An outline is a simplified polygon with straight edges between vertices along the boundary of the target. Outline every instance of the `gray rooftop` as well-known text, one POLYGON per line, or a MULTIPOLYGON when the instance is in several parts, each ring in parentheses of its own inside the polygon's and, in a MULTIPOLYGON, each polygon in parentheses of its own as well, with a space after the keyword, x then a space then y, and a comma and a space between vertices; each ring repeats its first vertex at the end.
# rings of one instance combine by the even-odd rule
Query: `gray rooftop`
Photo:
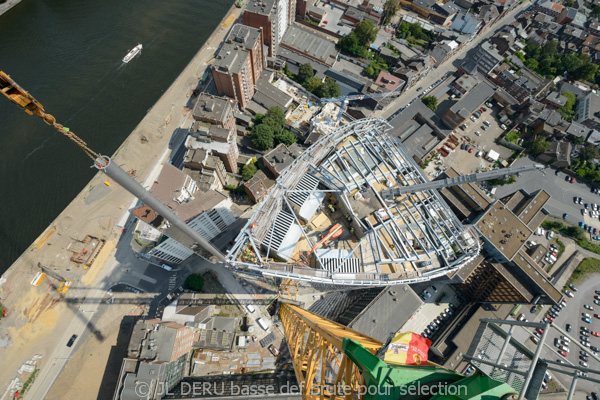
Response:
POLYGON ((231 111, 231 104, 227 98, 214 96, 202 92, 198 97, 193 112, 194 118, 200 120, 215 120, 224 123, 229 119, 231 111))
POLYGON ((495 93, 495 88, 484 80, 482 80, 470 91, 466 94, 456 103, 450 108, 455 114, 459 114, 465 118, 472 113, 495 93))
POLYGON ((309 30, 308 29, 298 25, 290 25, 287 29, 285 34, 282 39, 281 44, 282 46, 286 46, 299 52, 307 55, 329 66, 333 66, 336 61, 337 51, 335 47, 335 43, 320 35, 314 33, 309 30))
POLYGON ((219 71, 237 74, 241 71, 243 67, 248 61, 249 52, 237 44, 225 42, 219 51, 213 64, 213 67, 219 71))
POLYGON ((260 37, 260 29, 251 27, 241 24, 237 24, 233 26, 226 39, 226 41, 230 41, 235 44, 240 45, 247 49, 251 49, 256 43, 260 37))
POLYGON ((245 11, 254 13, 262 15, 269 15, 275 6, 276 0, 248 0, 246 4, 246 9, 245 11))
POLYGON ((253 100, 267 109, 277 106, 284 110, 284 112, 291 103, 293 99, 291 96, 277 88, 266 79, 262 77, 256 82, 256 91, 253 100))
POLYGON ((414 291, 408 285, 404 285, 387 286, 349 325, 349 327, 366 335, 384 342, 388 339, 390 335, 395 334, 412 316, 422 306, 422 301, 414 291))
POLYGON ((292 163, 296 158, 294 154, 284 144, 280 144, 262 157, 266 160, 280 173, 285 169, 292 164, 292 163))

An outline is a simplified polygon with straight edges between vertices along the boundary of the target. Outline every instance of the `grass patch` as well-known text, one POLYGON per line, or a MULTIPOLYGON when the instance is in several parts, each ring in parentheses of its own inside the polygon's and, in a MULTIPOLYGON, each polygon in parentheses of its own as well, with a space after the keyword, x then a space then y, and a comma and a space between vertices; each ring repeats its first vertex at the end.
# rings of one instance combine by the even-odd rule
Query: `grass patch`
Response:
POLYGON ((0 302, 0 320, 5 316, 3 315, 6 309, 0 302))
POLYGON ((25 394, 29 386, 33 383, 39 372, 39 369, 36 368, 32 373, 28 379, 27 379, 23 385, 21 392, 21 394, 25 394))
POLYGON ((517 131, 513 131, 511 132, 505 136, 505 140, 508 142, 519 145, 518 144, 518 140, 520 139, 520 133, 517 131))
POLYGON ((584 258, 575 270, 565 285, 567 286, 572 283, 577 282, 582 279, 588 275, 600 272, 600 260, 593 258, 584 258))

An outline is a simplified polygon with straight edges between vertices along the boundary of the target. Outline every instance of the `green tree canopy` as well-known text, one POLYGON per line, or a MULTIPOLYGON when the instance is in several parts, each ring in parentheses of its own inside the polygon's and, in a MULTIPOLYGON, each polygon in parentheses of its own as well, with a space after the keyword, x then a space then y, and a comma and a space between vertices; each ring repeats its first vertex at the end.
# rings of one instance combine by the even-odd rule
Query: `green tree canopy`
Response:
POLYGON ((242 167, 242 169, 241 174, 244 179, 247 180, 251 179, 257 171, 257 167, 256 167, 255 163, 251 162, 242 167))
POLYGON ((368 55, 366 48, 360 44, 358 39, 354 31, 347 35, 339 39, 338 45, 342 50, 343 52, 355 57, 359 57, 366 58, 368 55))
POLYGON ((384 3, 383 20, 383 24, 386 25, 390 23, 392 18, 395 16, 399 8, 399 1, 397 0, 388 0, 384 3))
POLYGON ((288 130, 284 129, 280 132, 275 134, 275 139, 278 143, 282 143, 287 146, 289 146, 296 142, 297 140, 296 136, 288 130))
POLYGON ((263 124, 267 124, 267 125, 271 126, 274 132, 279 131, 282 129, 286 122, 285 114, 283 110, 277 106, 269 108, 263 120, 263 124))
POLYGON ((184 284, 186 286, 192 290, 200 292, 203 288, 204 280, 202 276, 198 274, 190 274, 186 279, 184 284))
POLYGON ((269 125, 263 123, 255 126, 251 135, 251 140, 254 146, 260 150, 264 150, 272 148, 274 144, 274 135, 273 128, 269 125))
POLYGON ((421 101, 429 108, 433 111, 435 112, 436 108, 437 110, 438 99, 434 96, 425 96, 427 97, 423 97, 421 101))
POLYGON ((586 63, 577 68, 573 73, 573 77, 576 79, 583 80, 592 80, 598 70, 598 65, 593 63, 586 63))
POLYGON ((315 93, 318 88, 322 85, 322 81, 318 78, 316 77, 312 77, 314 78, 311 78, 303 84, 304 88, 308 91, 312 93, 315 93))
POLYGON ((357 24, 353 31, 357 38, 360 45, 364 47, 368 47, 376 38, 378 29, 376 27, 373 21, 369 19, 364 19, 357 24))
POLYGON ((299 71, 297 77, 298 82, 302 84, 314 76, 314 71, 311 64, 307 63, 304 63, 306 64, 302 64, 299 68, 299 71))
POLYGON ((528 149, 530 153, 534 155, 538 155, 543 153, 549 148, 550 144, 549 142, 545 140, 540 138, 536 138, 535 140, 528 141, 526 144, 526 148, 528 149))
POLYGON ((589 161, 598 158, 599 154, 597 147, 591 144, 587 144, 586 146, 581 149, 580 153, 579 158, 585 161, 589 161))
POLYGON ((568 98, 564 106, 560 107, 557 111, 565 120, 570 121, 574 118, 574 108, 576 101, 576 96, 572 93, 568 91, 564 91, 560 94, 568 98))
POLYGON ((339 97, 341 94, 341 90, 338 83, 332 78, 327 77, 322 85, 316 90, 315 94, 322 98, 330 98, 339 97))

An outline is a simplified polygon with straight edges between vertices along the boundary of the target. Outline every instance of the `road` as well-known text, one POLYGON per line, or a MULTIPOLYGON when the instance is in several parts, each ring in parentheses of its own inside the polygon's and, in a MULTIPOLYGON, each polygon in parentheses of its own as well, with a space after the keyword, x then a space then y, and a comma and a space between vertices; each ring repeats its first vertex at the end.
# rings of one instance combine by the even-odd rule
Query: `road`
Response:
POLYGON ((469 52, 473 53, 478 45, 489 38, 505 25, 513 21, 515 16, 530 5, 529 0, 517 6, 483 33, 450 57, 442 64, 437 68, 432 70, 427 76, 423 78, 412 87, 407 90, 400 96, 395 99, 390 105, 380 112, 376 112, 376 116, 386 119, 395 113, 399 109, 408 105, 411 100, 417 97, 419 93, 416 89, 420 87, 426 88, 432 85, 447 72, 456 69, 459 65, 454 63, 460 58, 467 56, 469 52))
MULTIPOLYGON (((572 184, 567 182, 565 173, 555 174, 555 170, 548 168, 544 170, 535 170, 522 173, 517 179, 516 183, 498 187, 496 193, 496 198, 501 198, 518 190, 524 189, 531 193, 543 189, 552 196, 545 208, 550 214, 562 218, 564 213, 568 214, 567 221, 572 224, 577 225, 581 221, 600 229, 600 221, 593 219, 588 215, 583 217, 581 211, 584 205, 574 204, 574 197, 581 197, 584 203, 600 203, 600 196, 593 193, 588 185, 577 180, 572 184)), ((535 162, 529 158, 520 158, 514 165, 526 165, 535 162)))

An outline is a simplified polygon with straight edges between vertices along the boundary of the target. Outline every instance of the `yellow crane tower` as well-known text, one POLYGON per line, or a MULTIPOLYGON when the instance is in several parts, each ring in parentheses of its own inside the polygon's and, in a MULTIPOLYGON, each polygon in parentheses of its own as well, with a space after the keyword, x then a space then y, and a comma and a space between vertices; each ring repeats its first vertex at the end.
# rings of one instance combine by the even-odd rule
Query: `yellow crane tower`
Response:
POLYGON ((517 391, 505 383, 498 382, 479 372, 468 377, 430 362, 423 366, 390 365, 374 355, 384 345, 379 341, 294 305, 283 303, 280 309, 280 315, 298 384, 302 391, 302 396, 304 400, 329 399, 397 400, 404 398, 408 399, 501 400, 516 399, 517 391), (422 396, 409 396, 410 387, 423 388, 441 384, 448 388, 445 392, 452 393, 452 388, 460 389, 461 396, 436 395, 422 396))

